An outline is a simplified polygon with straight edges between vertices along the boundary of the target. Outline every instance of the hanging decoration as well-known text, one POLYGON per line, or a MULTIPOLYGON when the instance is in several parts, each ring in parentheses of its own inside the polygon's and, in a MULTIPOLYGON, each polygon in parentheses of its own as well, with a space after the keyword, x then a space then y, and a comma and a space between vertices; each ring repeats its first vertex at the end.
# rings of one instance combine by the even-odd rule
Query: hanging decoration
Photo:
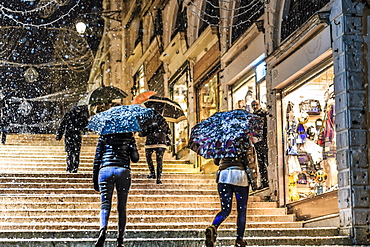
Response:
POLYGON ((24 76, 26 80, 26 81, 31 83, 37 80, 39 76, 39 74, 35 68, 31 67, 30 67, 25 71, 24 76))
POLYGON ((40 0, 34 9, 27 10, 23 11, 19 11, 14 9, 9 8, 0 3, 0 12, 3 16, 12 20, 17 24, 22 26, 43 27, 50 26, 54 24, 68 16, 70 16, 71 12, 75 10, 78 5, 80 4, 81 0, 75 0, 72 6, 66 11, 60 15, 56 18, 45 22, 45 19, 50 17, 55 13, 61 11, 58 11, 60 7, 65 6, 73 0, 40 0), (36 16, 44 18, 44 19, 36 18, 31 18, 36 16))

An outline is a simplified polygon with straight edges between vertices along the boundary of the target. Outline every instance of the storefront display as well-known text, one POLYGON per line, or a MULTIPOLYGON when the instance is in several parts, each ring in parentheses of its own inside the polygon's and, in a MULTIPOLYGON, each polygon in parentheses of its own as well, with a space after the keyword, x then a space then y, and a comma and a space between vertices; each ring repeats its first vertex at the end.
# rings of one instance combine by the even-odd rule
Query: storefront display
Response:
MULTIPOLYGON (((202 83, 197 89, 197 104, 198 118, 197 122, 201 122, 214 114, 219 111, 220 107, 219 103, 220 93, 220 88, 218 76, 218 72, 214 72, 211 76, 202 83)), ((202 169, 209 164, 213 164, 213 159, 206 159, 198 155, 198 163, 202 169)))
MULTIPOLYGON (((188 97, 188 78, 187 80, 188 74, 184 73, 173 83, 172 83, 170 87, 171 91, 171 97, 175 102, 179 103, 181 107, 184 112, 186 117, 188 117, 188 101, 187 103, 188 97)), ((173 123, 173 132, 172 136, 175 143, 174 148, 174 152, 178 158, 188 154, 188 150, 186 151, 183 149, 187 146, 189 133, 188 132, 188 122, 189 121, 185 120, 178 123, 173 123)))
POLYGON ((335 131, 334 119, 335 117, 335 101, 333 81, 333 68, 331 67, 312 78, 297 88, 290 92, 285 92, 283 99, 283 120, 285 147, 285 168, 288 186, 288 201, 294 201, 312 197, 316 195, 337 189, 338 183, 337 179, 335 131))
POLYGON ((220 93, 219 86, 219 81, 217 75, 217 73, 216 73, 208 79, 199 87, 197 95, 198 95, 198 106, 199 118, 198 122, 200 122, 204 120, 215 113, 219 111, 219 91, 220 93))
POLYGON ((238 83, 234 84, 232 87, 232 95, 233 109, 250 109, 250 105, 252 101, 252 100, 256 99, 256 85, 255 78, 254 74, 247 76, 244 80, 242 80, 238 83))

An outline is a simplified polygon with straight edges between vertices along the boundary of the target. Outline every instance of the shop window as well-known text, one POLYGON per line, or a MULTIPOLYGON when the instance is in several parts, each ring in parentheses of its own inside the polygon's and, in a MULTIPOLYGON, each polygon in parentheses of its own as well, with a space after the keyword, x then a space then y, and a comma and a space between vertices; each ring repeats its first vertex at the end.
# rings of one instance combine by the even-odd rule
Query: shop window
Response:
POLYGON ((258 99, 260 103, 260 107, 265 110, 267 110, 267 87, 266 82, 265 80, 257 84, 257 95, 258 95, 257 99, 258 99))
POLYGON ((163 96, 165 95, 164 84, 164 76, 163 78, 164 71, 163 66, 160 66, 158 70, 154 73, 152 78, 148 81, 148 87, 150 91, 158 92, 157 93, 158 96, 162 95, 163 96))
POLYGON ((302 0, 298 1, 294 0, 285 1, 281 31, 281 40, 285 39, 296 30, 300 28, 306 21, 327 4, 331 0, 314 0, 316 1, 308 0, 302 0))
POLYGON ((208 26, 215 26, 219 24, 220 18, 220 14, 219 1, 217 0, 208 0, 202 7, 202 11, 200 20, 200 24, 198 32, 198 38, 208 26))
MULTIPOLYGON (((206 119, 214 114, 219 111, 220 107, 219 108, 220 87, 218 77, 218 72, 211 74, 211 76, 206 79, 197 89, 197 111, 198 123, 206 119)), ((212 159, 206 159, 201 156, 198 156, 198 160, 197 164, 201 166, 199 167, 207 166, 214 163, 212 159)))
POLYGON ((246 30, 250 28, 252 24, 256 21, 263 15, 264 11, 264 2, 259 0, 242 0, 240 1, 235 1, 234 12, 233 17, 233 24, 231 42, 234 43, 246 30))
POLYGON ((143 66, 141 66, 138 71, 134 76, 133 81, 134 79, 134 84, 132 88, 131 89, 131 94, 134 96, 139 94, 145 91, 145 77, 144 70, 143 66))
POLYGON ((219 111, 219 98, 218 100, 219 92, 219 83, 218 78, 216 73, 208 79, 206 81, 198 90, 198 112, 199 122, 202 121, 206 119, 215 113, 219 111))
POLYGON ((330 191, 336 190, 338 185, 337 174, 336 147, 336 134, 334 122, 335 114, 335 101, 333 79, 333 67, 330 68, 312 78, 293 91, 285 93, 282 101, 283 109, 283 129, 285 144, 285 155, 284 159, 288 184, 288 200, 290 202, 312 197, 330 191))
POLYGON ((247 78, 232 86, 231 90, 232 96, 232 109, 245 109, 251 112, 252 112, 251 106, 251 102, 256 99, 256 81, 254 75, 255 74, 251 74, 247 78))
MULTIPOLYGON (((189 132, 188 125, 188 121, 185 120, 178 123, 173 123, 173 131, 172 135, 174 142, 174 152, 177 158, 181 158, 189 153, 189 150, 185 147, 187 147, 189 132)), ((188 74, 187 72, 180 75, 175 82, 170 85, 170 91, 172 100, 180 104, 181 107, 184 112, 186 117, 188 117, 188 74)))

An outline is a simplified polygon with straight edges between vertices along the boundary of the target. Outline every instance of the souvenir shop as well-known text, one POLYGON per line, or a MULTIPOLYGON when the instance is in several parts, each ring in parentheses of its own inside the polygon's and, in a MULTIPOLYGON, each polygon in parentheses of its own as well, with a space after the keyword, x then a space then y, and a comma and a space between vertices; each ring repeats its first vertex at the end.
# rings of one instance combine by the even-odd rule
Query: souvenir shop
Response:
POLYGON ((335 114, 335 100, 333 79, 334 75, 332 65, 329 65, 324 68, 311 75, 305 75, 303 79, 282 90, 282 129, 284 144, 284 172, 285 178, 287 203, 293 202, 313 197, 330 191, 337 190, 338 185, 337 174, 336 149, 336 135, 334 122, 335 114))

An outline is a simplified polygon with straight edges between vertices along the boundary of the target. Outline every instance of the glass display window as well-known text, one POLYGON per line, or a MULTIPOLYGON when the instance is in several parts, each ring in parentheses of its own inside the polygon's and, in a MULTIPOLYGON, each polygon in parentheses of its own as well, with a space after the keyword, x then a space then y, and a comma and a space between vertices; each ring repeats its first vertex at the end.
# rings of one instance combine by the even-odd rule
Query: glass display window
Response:
MULTIPOLYGON (((171 96, 174 101, 180 104, 181 107, 184 112, 186 117, 188 117, 188 74, 184 72, 171 86, 171 96)), ((174 151, 177 156, 187 155, 185 154, 180 155, 179 152, 187 146, 189 133, 188 126, 188 121, 185 120, 178 123, 173 123, 173 129, 174 151)))
MULTIPOLYGON (((197 89, 197 107, 198 115, 197 113, 198 123, 206 119, 214 114, 220 110, 219 102, 220 92, 220 88, 218 76, 218 71, 203 82, 197 89)), ((209 164, 213 164, 213 159, 206 159, 201 156, 198 156, 198 163, 201 167, 206 166, 209 164)))
POLYGON ((265 110, 267 110, 267 87, 266 82, 265 80, 259 83, 258 82, 257 89, 258 99, 260 103, 260 107, 265 110))
POLYGON ((336 190, 338 186, 337 173, 336 148, 336 134, 334 122, 335 114, 335 99, 333 81, 333 66, 318 74, 307 81, 293 91, 286 93, 282 100, 283 112, 283 120, 284 146, 285 150, 284 163, 287 179, 287 199, 290 202, 312 197, 329 191, 336 190))
POLYGON ((198 115, 199 121, 197 122, 200 122, 206 119, 215 113, 219 111, 219 82, 218 78, 217 73, 215 73, 209 78, 199 87, 197 95, 198 95, 198 115))
POLYGON ((247 77, 247 78, 232 86, 231 92, 232 94, 232 109, 247 109, 248 111, 252 111, 251 108, 251 103, 255 98, 256 100, 256 82, 254 74, 252 74, 247 77))

